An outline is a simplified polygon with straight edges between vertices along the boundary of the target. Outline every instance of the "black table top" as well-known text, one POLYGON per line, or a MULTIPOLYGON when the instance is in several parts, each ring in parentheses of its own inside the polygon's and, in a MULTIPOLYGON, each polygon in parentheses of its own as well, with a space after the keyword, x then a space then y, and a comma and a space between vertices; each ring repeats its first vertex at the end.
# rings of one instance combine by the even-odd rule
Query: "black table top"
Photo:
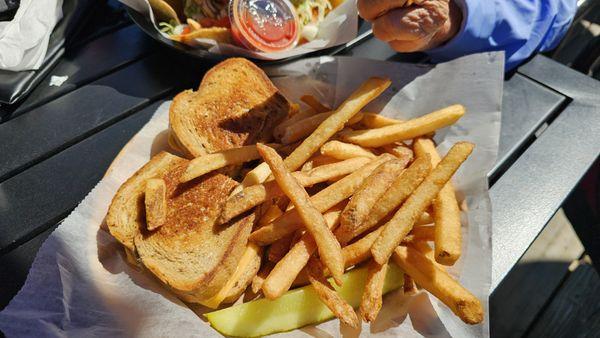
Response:
MULTIPOLYGON (((42 242, 99 181, 113 159, 127 141, 147 122, 158 105, 183 89, 196 87, 205 71, 212 66, 212 62, 188 59, 159 46, 125 19, 115 23, 97 21, 93 23, 97 29, 83 29, 82 43, 66 53, 46 79, 20 104, 0 109, 0 308, 4 307, 24 282, 29 268, 42 242), (59 87, 49 87, 50 75, 69 76, 67 82, 59 87)), ((600 83, 539 54, 506 78, 504 89, 500 148, 497 164, 489 174, 493 212, 493 271, 492 290, 496 287, 533 241, 597 157, 600 149, 600 83)), ((365 39, 327 52, 382 60, 415 61, 422 59, 421 55, 398 55, 382 43, 370 37, 367 25, 360 27, 365 39)))

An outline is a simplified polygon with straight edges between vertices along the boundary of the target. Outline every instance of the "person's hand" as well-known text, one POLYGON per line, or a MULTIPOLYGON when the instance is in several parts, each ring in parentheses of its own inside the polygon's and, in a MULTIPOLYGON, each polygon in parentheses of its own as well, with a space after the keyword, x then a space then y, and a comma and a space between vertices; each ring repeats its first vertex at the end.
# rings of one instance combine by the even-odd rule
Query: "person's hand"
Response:
POLYGON ((386 42, 395 50, 399 52, 407 52, 424 51, 439 46, 453 37, 459 30, 462 19, 462 14, 452 0, 414 0, 410 6, 405 6, 408 0, 358 0, 359 15, 366 20, 371 21, 374 36, 381 40, 386 42))

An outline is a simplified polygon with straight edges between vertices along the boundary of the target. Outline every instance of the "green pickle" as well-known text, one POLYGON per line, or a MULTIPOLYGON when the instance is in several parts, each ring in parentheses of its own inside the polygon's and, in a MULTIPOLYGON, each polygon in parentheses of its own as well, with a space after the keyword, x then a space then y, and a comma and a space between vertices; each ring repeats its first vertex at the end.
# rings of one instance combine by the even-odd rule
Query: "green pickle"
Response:
MULTIPOLYGON (((205 314, 212 327, 224 335, 243 337, 251 337, 262 336, 278 332, 288 331, 308 325, 325 321, 334 317, 333 313, 322 303, 312 286, 308 285, 303 287, 291 290, 276 300, 269 300, 264 298, 205 314)), ((367 267, 362 267, 348 271, 343 276, 343 286, 332 285, 337 291, 352 307, 357 308, 360 303, 367 275, 367 267)), ((394 264, 390 262, 384 285, 384 294, 403 286, 403 272, 394 264)))

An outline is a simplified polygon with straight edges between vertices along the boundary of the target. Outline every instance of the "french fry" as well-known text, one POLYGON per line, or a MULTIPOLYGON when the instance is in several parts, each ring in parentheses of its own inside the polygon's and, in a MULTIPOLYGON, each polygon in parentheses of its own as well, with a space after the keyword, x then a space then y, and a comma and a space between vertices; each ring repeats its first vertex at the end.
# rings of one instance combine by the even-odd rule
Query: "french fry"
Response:
MULTIPOLYGON (((357 241, 342 248, 342 254, 344 258, 346 268, 353 266, 365 261, 371 257, 371 248, 375 241, 381 234, 383 230, 383 226, 378 228, 357 241)), ((402 243, 409 243, 414 244, 416 248, 421 245, 428 246, 427 243, 416 240, 415 236, 406 236, 402 243)), ((433 260, 433 253, 431 253, 431 257, 433 260)))
POLYGON ((438 129, 451 125, 464 115, 466 109, 461 105, 453 105, 420 117, 406 121, 402 123, 374 129, 353 131, 345 133, 342 135, 342 140, 367 147, 378 147, 395 142, 412 139, 433 132, 438 129))
POLYGON ((378 128, 387 126, 397 124, 404 122, 404 121, 387 117, 376 113, 369 113, 365 112, 360 123, 368 129, 378 128))
POLYGON ((382 146, 380 149, 395 156, 401 160, 407 162, 405 163, 410 163, 414 158, 414 153, 409 147, 402 143, 394 143, 382 146))
MULTIPOLYGON (((340 202, 350 197, 353 193, 371 173, 377 166, 384 162, 393 159, 389 154, 384 154, 355 171, 351 174, 332 184, 310 198, 311 202, 320 212, 324 212, 340 202)), ((301 226, 301 221, 297 211, 293 209, 286 212, 279 218, 272 223, 257 230, 250 235, 249 240, 253 241, 260 245, 267 245, 288 234, 293 232, 301 226)))
POLYGON ((435 228, 437 225, 436 226, 430 225, 415 225, 409 234, 412 238, 411 242, 422 241, 433 241, 434 239, 434 234, 435 228))
POLYGON ((417 225, 426 225, 434 223, 434 219, 433 218, 428 212, 424 212, 417 221, 416 224, 417 225))
MULTIPOLYGON (((320 124, 333 114, 332 112, 326 112, 313 115, 287 126, 281 138, 281 142, 284 144, 289 144, 302 139, 307 136, 311 134, 320 124)), ((361 121, 362 117, 362 113, 356 113, 345 125, 352 125, 357 123, 361 121)))
POLYGON ((408 274, 404 273, 403 278, 404 276, 403 290, 404 294, 409 295, 413 295, 417 292, 417 288, 415 283, 413 279, 408 274))
POLYGON ((417 158, 395 181, 386 192, 375 204, 371 209, 366 220, 357 227, 352 229, 352 231, 347 231, 347 229, 341 229, 336 230, 336 236, 342 244, 349 242, 353 238, 374 227, 401 204, 417 187, 424 179, 431 169, 431 165, 429 160, 425 158, 417 158))
POLYGON ((321 154, 327 156, 342 160, 358 157, 376 158, 377 157, 374 153, 369 150, 353 144, 345 143, 339 141, 330 141, 324 144, 320 149, 321 154))
POLYGON ((273 268, 275 265, 275 263, 267 261, 262 266, 256 276, 254 276, 251 285, 251 289, 252 293, 257 294, 262 288, 264 281, 270 273, 273 268))
POLYGON ((345 262, 345 266, 348 267, 358 264, 365 261, 371 257, 371 252, 370 250, 373 244, 382 232, 383 228, 380 227, 353 243, 343 247, 342 252, 345 262))
POLYGON ((336 232, 336 236, 341 236, 345 238, 351 237, 354 230, 360 226, 367 218, 371 210, 379 198, 384 195, 390 186, 404 169, 404 164, 400 161, 395 159, 382 164, 377 168, 372 173, 355 192, 351 200, 343 211, 341 218, 341 225, 336 232))
POLYGON ((296 236, 296 232, 286 236, 276 241, 269 246, 268 253, 267 257, 269 261, 276 263, 282 259, 289 251, 293 241, 296 236))
MULTIPOLYGON (((435 239, 434 243, 435 251, 435 260, 439 263, 451 266, 458 260, 461 254, 462 236, 461 231, 460 212, 454 188, 451 182, 448 182, 437 195, 433 204, 435 227, 435 239)), ((419 138, 414 141, 413 146, 418 157, 429 154, 432 166, 436 166, 441 160, 439 155, 432 140, 419 138)))
POLYGON ((244 189, 250 186, 262 183, 267 180, 267 179, 271 174, 270 168, 268 166, 264 161, 257 166, 253 169, 248 172, 244 177, 244 178, 240 184, 234 188, 230 194, 232 196, 237 194, 244 189))
MULTIPOLYGON (((354 92, 322 123, 283 161, 290 171, 296 170, 301 166, 329 139, 337 132, 343 128, 345 124, 365 106, 383 92, 391 84, 391 80, 376 77, 372 77, 366 81, 354 92)), ((232 194, 240 191, 246 187, 264 182, 270 174, 270 170, 266 164, 261 164, 247 174, 241 184, 241 187, 236 188, 232 194)))
MULTIPOLYGON (((238 147, 213 153, 198 157, 190 161, 185 171, 179 179, 181 183, 187 182, 210 172, 224 167, 230 165, 235 165, 261 158, 254 145, 238 147)), ((280 145, 269 145, 272 147, 276 148, 280 145)))
POLYGON ((273 129, 273 135, 275 139, 281 139, 287 127, 299 121, 312 116, 317 113, 314 109, 310 108, 311 109, 304 110, 297 113, 288 118, 283 121, 273 129))
POLYGON ((305 171, 303 172, 309 171, 315 168, 316 167, 328 164, 339 162, 339 160, 335 158, 319 154, 312 157, 304 163, 302 167, 301 166, 301 171, 305 171))
POLYGON ((389 222, 384 225, 384 230, 371 249, 372 254, 374 258, 378 263, 382 264, 388 260, 393 251, 412 228, 417 219, 431 203, 443 187, 450 179, 459 167, 473 151, 474 145, 468 142, 458 142, 451 148, 447 154, 435 168, 431 172, 400 208, 389 222))
POLYGON ((361 109, 387 89, 392 82, 388 79, 373 77, 366 81, 354 92, 309 136, 286 158, 284 162, 289 170, 293 171, 299 168, 308 159, 328 140, 337 132, 343 128, 346 122, 359 112, 361 109))
POLYGON ((168 36, 173 40, 188 44, 195 44, 194 40, 198 38, 205 39, 211 39, 219 42, 226 43, 231 42, 231 31, 229 28, 221 27, 211 27, 207 28, 201 27, 200 29, 194 30, 189 33, 185 34, 175 35, 168 36))
POLYGON ((188 25, 192 30, 198 30, 202 28, 202 27, 196 20, 189 18, 188 17, 186 21, 188 25))
POLYGON ((317 99, 314 96, 310 95, 304 95, 299 99, 306 104, 318 113, 328 112, 332 109, 324 105, 317 99))
POLYGON ((475 324, 480 323, 483 319, 483 310, 480 301, 471 293, 462 286, 448 274, 420 252, 410 246, 398 246, 394 251, 392 258, 397 265, 414 279, 417 284, 428 291, 445 304, 462 320, 468 324, 475 324))
MULTIPOLYGON (((218 222, 222 225, 235 217, 268 200, 279 196, 283 196, 283 192, 278 185, 276 181, 269 181, 262 184, 257 184, 246 188, 236 194, 229 197, 222 209, 218 222)), ((355 158, 347 160, 317 167, 306 172, 296 172, 292 174, 297 181, 304 187, 309 186, 326 181, 333 178, 341 177, 359 169, 372 160, 365 158, 355 158)))
POLYGON ((332 287, 330 283, 323 277, 323 269, 319 261, 314 258, 307 264, 308 278, 315 291, 321 300, 334 314, 338 318, 344 323, 354 328, 358 328, 360 324, 358 317, 351 306, 342 298, 339 295, 332 287))
POLYGON ((374 321, 378 314, 382 306, 383 287, 387 270, 388 264, 379 265, 375 261, 371 260, 368 266, 368 272, 367 279, 361 301, 360 308, 360 314, 364 322, 369 322, 374 321))
POLYGON ((145 195, 144 201, 145 205, 147 229, 150 231, 157 229, 165 223, 167 215, 166 185, 163 179, 154 178, 146 180, 145 195))
POLYGON ((270 206, 269 207, 266 212, 262 215, 258 222, 258 225, 261 226, 268 224, 272 222, 283 214, 282 210, 276 205, 274 204, 270 206))
POLYGON ((310 197, 303 188, 291 174, 286 167, 283 161, 274 149, 259 143, 257 148, 263 158, 268 164, 277 182, 282 190, 294 205, 308 233, 312 235, 316 243, 320 257, 323 262, 331 272, 334 279, 339 286, 341 283, 341 277, 344 271, 344 264, 340 245, 329 228, 322 214, 314 206, 310 201, 310 197))
MULTIPOLYGON (((309 233, 304 233, 300 239, 292 246, 284 257, 279 260, 265 281, 262 287, 263 293, 268 299, 275 299, 287 292, 298 275, 307 264, 312 254, 316 251, 317 247, 315 240, 309 233)), ((323 215, 329 228, 332 229, 339 223, 339 218, 342 208, 338 207, 327 212, 323 215)))

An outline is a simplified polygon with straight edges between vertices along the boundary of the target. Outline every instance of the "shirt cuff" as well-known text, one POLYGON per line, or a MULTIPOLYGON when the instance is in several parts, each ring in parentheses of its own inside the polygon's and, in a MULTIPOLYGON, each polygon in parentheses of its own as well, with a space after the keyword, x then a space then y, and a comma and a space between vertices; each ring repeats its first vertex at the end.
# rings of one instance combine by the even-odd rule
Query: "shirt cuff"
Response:
POLYGON ((425 51, 431 58, 433 62, 441 62, 446 61, 469 54, 485 51, 495 50, 493 42, 488 40, 492 35, 495 26, 496 14, 494 9, 495 1, 489 0, 485 1, 477 0, 454 0, 457 5, 461 10, 462 14, 462 21, 460 30, 453 38, 441 46, 425 51))

